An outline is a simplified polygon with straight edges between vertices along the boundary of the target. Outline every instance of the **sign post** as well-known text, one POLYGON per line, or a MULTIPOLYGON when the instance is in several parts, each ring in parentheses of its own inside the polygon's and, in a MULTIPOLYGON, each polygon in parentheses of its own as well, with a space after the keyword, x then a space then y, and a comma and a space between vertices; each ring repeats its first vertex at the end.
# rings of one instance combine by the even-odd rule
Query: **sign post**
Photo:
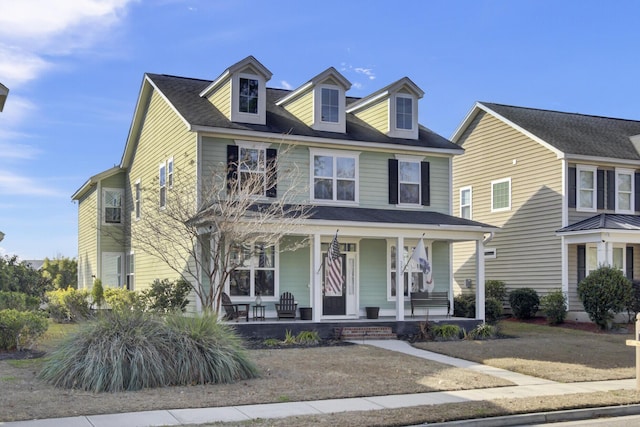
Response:
POLYGON ((636 315, 635 330, 635 340, 626 340, 626 346, 632 346, 636 348, 636 388, 640 391, 640 313, 636 315))

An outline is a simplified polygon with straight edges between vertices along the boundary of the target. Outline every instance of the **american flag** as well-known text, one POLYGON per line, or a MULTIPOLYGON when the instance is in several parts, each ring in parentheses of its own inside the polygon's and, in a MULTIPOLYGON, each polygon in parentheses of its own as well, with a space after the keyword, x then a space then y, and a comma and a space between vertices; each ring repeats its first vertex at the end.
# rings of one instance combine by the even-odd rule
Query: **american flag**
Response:
POLYGON ((327 250, 325 277, 325 295, 330 296, 342 296, 342 259, 340 254, 339 245, 337 238, 337 232, 327 250))

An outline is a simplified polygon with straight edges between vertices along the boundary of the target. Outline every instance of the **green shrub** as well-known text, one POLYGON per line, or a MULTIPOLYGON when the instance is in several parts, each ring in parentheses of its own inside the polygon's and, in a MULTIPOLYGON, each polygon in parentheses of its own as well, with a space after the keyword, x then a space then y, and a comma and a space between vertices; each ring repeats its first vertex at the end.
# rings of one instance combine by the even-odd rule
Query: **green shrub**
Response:
POLYGON ((39 308, 40 301, 38 297, 31 296, 20 292, 0 291, 0 310, 9 309, 14 309, 20 311, 32 311, 39 308))
POLYGON ((486 322, 491 323, 495 323, 502 317, 503 311, 503 306, 501 301, 493 297, 488 297, 485 301, 485 318, 486 322))
POLYGON ((478 340, 489 339, 493 338, 497 336, 497 330, 496 326, 485 323, 484 324, 480 324, 466 334, 465 338, 472 340, 478 340))
POLYGON ((91 311, 88 299, 88 292, 84 290, 79 290, 70 287, 47 292, 46 296, 48 303, 48 310, 52 319, 57 322, 76 322, 81 320, 85 320, 91 317, 91 311))
POLYGON ((507 291, 505 282, 498 280, 486 280, 485 283, 485 292, 486 298, 494 298, 500 302, 505 301, 507 295, 507 291))
POLYGON ((104 290, 101 279, 95 279, 93 285, 91 292, 92 299, 94 304, 99 308, 103 305, 104 301, 104 290))
POLYGON ((547 294, 540 299, 540 307, 547 319, 547 323, 552 324, 560 324, 564 322, 567 315, 566 298, 563 292, 559 290, 547 294))
POLYGON ((447 324, 442 325, 437 325, 432 327, 432 334, 435 340, 444 340, 444 341, 460 339, 463 335, 463 330, 457 325, 447 324))
POLYGON ((475 318, 475 300, 476 299, 474 294, 462 294, 454 297, 454 317, 475 318))
POLYGON ((88 323, 77 333, 70 336, 53 352, 40 373, 40 378, 58 387, 79 389, 97 392, 105 391, 112 392, 175 385, 185 385, 215 383, 228 383, 258 376, 257 368, 248 358, 241 341, 230 325, 218 322, 215 316, 207 315, 192 317, 174 315, 161 317, 135 310, 116 310, 88 323))
POLYGON ((107 305, 114 311, 143 311, 145 306, 144 299, 137 293, 133 291, 130 291, 124 288, 111 288, 107 287, 104 291, 104 299, 107 305))
POLYGON ((48 321, 43 313, 24 311, 20 311, 13 309, 0 310, 0 349, 5 350, 23 350, 32 346, 40 336, 44 334, 48 328, 48 321))
POLYGON ((161 280, 157 279, 152 283, 150 288, 142 292, 143 297, 146 301, 147 309, 154 312, 165 313, 176 311, 184 312, 186 307, 189 302, 187 298, 191 289, 191 285, 183 279, 172 282, 167 279, 161 280))
POLYGON ((591 320, 603 329, 607 328, 615 315, 625 309, 629 304, 633 297, 633 290, 631 282, 626 278, 620 270, 607 266, 603 266, 593 271, 584 279, 578 284, 578 295, 582 302, 585 310, 588 314, 591 320))
POLYGON ((626 309, 628 316, 628 322, 630 323, 635 321, 638 313, 640 313, 640 281, 636 280, 632 280, 632 292, 631 297, 627 305, 626 309))
POLYGON ((509 302, 514 316, 519 319, 528 319, 536 316, 540 302, 538 294, 534 289, 528 288, 520 288, 512 291, 509 295, 509 302))

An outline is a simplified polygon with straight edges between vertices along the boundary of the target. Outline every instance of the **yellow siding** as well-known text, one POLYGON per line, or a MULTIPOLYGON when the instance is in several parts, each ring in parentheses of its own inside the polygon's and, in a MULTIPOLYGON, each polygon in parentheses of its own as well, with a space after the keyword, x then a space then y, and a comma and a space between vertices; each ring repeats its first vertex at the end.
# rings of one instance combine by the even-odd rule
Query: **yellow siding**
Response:
POLYGON ((389 117, 389 98, 384 98, 362 110, 354 114, 359 118, 379 131, 386 134, 390 130, 389 117))
MULTIPOLYGON (((135 181, 140 179, 143 190, 141 214, 143 217, 147 211, 158 209, 159 200, 151 200, 151 195, 157 198, 158 172, 159 164, 173 157, 174 161, 174 178, 177 188, 181 179, 195 179, 196 151, 196 134, 188 131, 185 125, 158 93, 154 92, 151 98, 143 127, 135 151, 129 172, 127 186, 127 219, 134 230, 138 225, 133 207, 133 194, 135 181)), ((166 264, 150 254, 145 254, 133 238, 130 244, 131 249, 135 255, 135 289, 140 290, 149 286, 154 280, 167 278, 171 280, 179 279, 179 275, 166 264)), ((172 190, 168 190, 167 197, 169 204, 172 190)))
POLYGON ((212 93, 208 98, 213 105, 223 114, 229 119, 231 119, 231 80, 229 79, 212 93))
POLYGON ((313 104, 314 100, 313 96, 313 92, 310 88, 310 90, 302 94, 294 100, 284 105, 284 108, 303 122, 308 126, 313 125, 313 104))
MULTIPOLYGON (((465 150, 465 155, 454 157, 453 212, 459 216, 459 191, 461 187, 472 186, 472 219, 502 228, 486 247, 497 248, 497 258, 485 260, 486 279, 504 280, 508 287, 532 287, 542 294, 561 287, 561 242, 554 232, 561 227, 562 197, 561 163, 551 151, 490 115, 481 112, 459 142, 465 150), (491 212, 491 181, 511 177, 511 209, 504 212, 491 212)), ((463 287, 465 278, 475 278, 475 264, 469 244, 454 244, 454 274, 457 285, 463 287)))
MULTIPOLYGON (((126 223, 126 196, 123 191, 122 224, 103 224, 102 217, 103 212, 102 207, 102 198, 99 203, 99 217, 101 218, 99 223, 100 233, 100 252, 124 252, 125 245, 124 234, 126 223)), ((125 174, 123 172, 102 180, 100 184, 100 188, 125 189, 125 174)))
POLYGON ((98 216, 97 193, 97 188, 94 187, 82 198, 78 202, 78 288, 83 289, 90 289, 93 282, 92 275, 97 275, 97 234, 98 216))

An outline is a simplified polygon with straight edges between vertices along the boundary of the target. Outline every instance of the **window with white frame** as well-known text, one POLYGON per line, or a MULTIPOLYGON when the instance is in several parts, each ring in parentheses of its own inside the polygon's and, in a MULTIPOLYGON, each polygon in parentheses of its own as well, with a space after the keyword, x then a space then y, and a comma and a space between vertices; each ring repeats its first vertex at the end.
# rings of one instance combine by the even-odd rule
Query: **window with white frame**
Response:
POLYGON ((264 196, 266 189, 266 145, 245 145, 239 144, 239 158, 238 163, 240 187, 243 191, 247 191, 254 195, 264 196))
POLYGON ((167 191, 166 184, 166 165, 167 164, 163 163, 159 165, 159 206, 163 209, 166 205, 166 195, 167 197, 166 189, 167 191))
POLYGON ((577 172, 577 177, 576 182, 577 186, 576 193, 577 197, 576 210, 583 211, 596 211, 597 203, 596 191, 597 179, 597 168, 593 166, 578 165, 576 170, 577 172))
MULTIPOLYGON (((426 280, 433 280, 433 277, 425 278, 423 273, 416 262, 410 259, 415 249, 416 244, 405 244, 402 255, 403 263, 407 268, 403 267, 404 271, 402 275, 402 282, 403 292, 405 299, 409 298, 409 292, 421 292, 426 280)), ((398 271, 396 262, 397 258, 396 255, 397 253, 395 244, 390 244, 388 252, 389 256, 389 265, 390 277, 388 283, 387 296, 388 300, 395 300, 398 286, 398 271)), ((429 261, 433 264, 431 248, 431 242, 425 241, 425 250, 429 261)))
POLYGON ((327 201, 356 202, 358 197, 358 153, 336 153, 311 150, 313 170, 312 179, 312 199, 316 201, 327 201))
POLYGON ((616 182, 615 186, 616 192, 616 196, 615 211, 618 213, 625 213, 629 214, 634 212, 634 171, 627 169, 616 169, 615 173, 616 177, 616 182))
POLYGON ((471 219, 472 217, 472 187, 461 187, 460 190, 460 218, 471 219))
POLYGON ((340 93, 338 89, 328 88, 323 87, 321 90, 321 121, 326 122, 335 123, 339 122, 339 95, 340 93))
POLYGON ((496 180, 491 182, 491 211, 494 212, 510 210, 511 206, 511 181, 510 177, 505 179, 496 180))
POLYGON ((257 241, 256 243, 246 243, 229 246, 231 264, 237 266, 234 271, 230 274, 229 281, 229 294, 232 296, 253 298, 259 294, 263 297, 275 297, 278 293, 276 277, 277 248, 272 245, 266 245, 257 241))
POLYGON ((126 279, 126 286, 127 290, 133 291, 135 286, 135 257, 134 253, 130 253, 126 255, 125 265, 126 279))
POLYGON ((103 188, 103 221, 107 224, 122 224, 122 202, 123 190, 121 189, 103 188))
POLYGON ((167 186, 169 189, 173 188, 174 178, 174 165, 173 158, 171 158, 167 160, 167 186))
POLYGON ((411 130, 413 127, 413 100, 411 97, 396 95, 396 129, 411 130))
POLYGON ((243 113, 258 114, 259 81, 256 79, 243 77, 239 77, 239 111, 243 113))
POLYGON ((413 161, 399 160, 398 164, 399 184, 399 204, 414 204, 419 205, 421 202, 420 198, 421 194, 421 163, 418 161, 413 161))
POLYGON ((134 187, 134 202, 135 220, 139 220, 141 216, 141 180, 139 179, 135 182, 134 187))

